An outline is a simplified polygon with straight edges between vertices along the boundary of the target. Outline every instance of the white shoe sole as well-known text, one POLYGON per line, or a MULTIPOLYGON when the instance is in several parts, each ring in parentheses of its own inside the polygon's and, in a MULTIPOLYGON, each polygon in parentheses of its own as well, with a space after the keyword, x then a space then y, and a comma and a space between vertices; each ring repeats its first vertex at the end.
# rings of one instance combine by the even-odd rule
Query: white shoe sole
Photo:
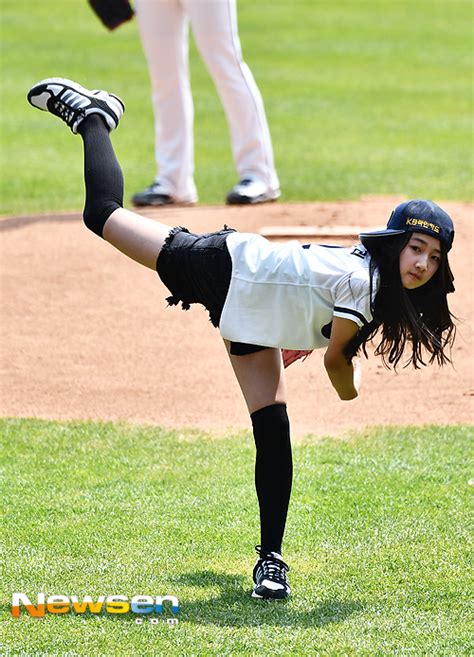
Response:
MULTIPOLYGON (((255 589, 253 589, 251 595, 251 597, 255 599, 272 600, 284 600, 288 598, 291 592, 287 592, 283 595, 279 596, 271 595, 261 595, 257 593, 256 593, 255 589)), ((284 590, 280 588, 279 592, 280 591, 284 592, 284 590)), ((275 591, 271 593, 276 593, 276 591, 275 591)))

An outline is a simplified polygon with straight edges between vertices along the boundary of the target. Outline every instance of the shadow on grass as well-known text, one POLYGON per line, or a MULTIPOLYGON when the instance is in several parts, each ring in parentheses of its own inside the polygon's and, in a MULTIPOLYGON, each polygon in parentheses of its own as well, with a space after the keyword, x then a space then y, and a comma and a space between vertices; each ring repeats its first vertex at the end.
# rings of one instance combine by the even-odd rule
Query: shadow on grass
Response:
POLYGON ((321 627, 334 623, 338 623, 364 608, 360 602, 331 599, 319 601, 305 611, 292 608, 292 597, 286 600, 261 600, 252 598, 246 585, 248 580, 242 576, 217 573, 210 571, 200 571, 180 575, 173 580, 178 584, 197 587, 219 587, 221 593, 209 598, 190 602, 180 598, 180 620, 196 625, 209 624, 224 626, 272 626, 321 627))
MULTIPOLYGON (((342 622, 355 613, 363 609, 364 605, 358 601, 331 599, 315 601, 317 603, 303 611, 294 608, 292 596, 287 600, 261 600, 252 598, 248 586, 248 578, 238 575, 223 574, 210 571, 198 571, 183 574, 169 580, 170 584, 199 588, 219 588, 219 594, 190 601, 179 595, 180 611, 176 618, 192 625, 215 625, 225 627, 259 627, 263 626, 284 627, 316 628, 342 622)), ((110 622, 123 622, 137 619, 137 615, 130 613, 119 615, 106 614, 102 613, 96 614, 86 613, 83 618, 95 617, 110 622)), ((4 619, 11 617, 11 606, 3 604, 0 607, 0 616, 4 619)), ((75 614, 70 613, 56 616, 56 622, 66 622, 75 614)), ((159 621, 164 622, 172 616, 167 608, 163 615, 158 617, 159 621)), ((21 618, 28 618, 27 612, 22 609, 21 618)), ((47 612, 46 617, 52 616, 47 612)))

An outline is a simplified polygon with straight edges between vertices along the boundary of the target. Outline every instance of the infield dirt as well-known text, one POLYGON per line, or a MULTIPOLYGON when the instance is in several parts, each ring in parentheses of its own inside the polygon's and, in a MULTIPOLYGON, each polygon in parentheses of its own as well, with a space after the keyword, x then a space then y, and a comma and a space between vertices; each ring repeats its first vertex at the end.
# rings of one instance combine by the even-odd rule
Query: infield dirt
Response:
MULTIPOLYGON (((203 308, 194 307, 186 313, 166 306, 167 291, 153 272, 138 266, 84 228, 79 213, 53 216, 3 218, 0 222, 2 262, 1 277, 2 303, 1 338, 1 415, 6 416, 70 419, 123 420, 172 427, 194 427, 219 433, 232 428, 249 427, 248 415, 217 330, 212 327, 203 308)), ((304 362, 299 361, 287 369, 289 411, 295 437, 308 433, 338 435, 347 430, 387 424, 447 424, 472 422, 473 379, 472 342, 473 306, 472 234, 474 204, 439 201, 455 220, 456 238, 450 260, 455 276, 456 291, 450 298, 451 311, 459 318, 456 343, 452 354, 454 366, 399 370, 398 374, 386 370, 378 357, 363 361, 363 388, 360 398, 352 402, 339 402, 322 367, 323 351, 315 352, 304 362)), ((293 204, 276 203, 254 207, 231 208, 221 207, 167 208, 142 212, 171 225, 184 225, 194 232, 218 230, 225 223, 241 231, 257 232, 263 226, 294 225, 376 227, 384 225, 392 208, 402 199, 374 197, 352 202, 293 204)))

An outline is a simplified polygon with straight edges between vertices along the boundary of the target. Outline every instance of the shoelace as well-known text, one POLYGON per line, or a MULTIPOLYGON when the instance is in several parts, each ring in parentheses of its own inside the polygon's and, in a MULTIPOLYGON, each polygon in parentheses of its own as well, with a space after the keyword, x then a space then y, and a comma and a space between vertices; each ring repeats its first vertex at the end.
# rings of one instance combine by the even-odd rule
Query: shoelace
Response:
POLYGON ((268 579, 275 582, 283 584, 287 584, 286 574, 289 570, 289 566, 283 561, 267 553, 262 553, 261 546, 256 546, 256 551, 260 558, 260 561, 257 568, 261 570, 263 575, 262 579, 268 579))
POLYGON ((77 118, 84 114, 83 110, 76 110, 71 108, 59 99, 55 99, 54 104, 54 108, 58 116, 69 125, 77 118))

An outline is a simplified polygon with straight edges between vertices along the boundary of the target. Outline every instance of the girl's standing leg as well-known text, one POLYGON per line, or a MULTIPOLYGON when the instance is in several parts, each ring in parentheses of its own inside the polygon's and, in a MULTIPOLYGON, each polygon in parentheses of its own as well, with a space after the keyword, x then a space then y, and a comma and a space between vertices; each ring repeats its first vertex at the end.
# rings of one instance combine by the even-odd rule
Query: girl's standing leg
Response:
POLYGON ((226 342, 231 362, 248 407, 252 423, 257 452, 256 456, 255 481, 260 510, 262 552, 267 553, 274 552, 280 554, 290 497, 292 481, 292 458, 289 423, 286 407, 286 389, 281 355, 279 349, 268 349, 242 356, 235 356, 230 354, 229 344, 226 342))

